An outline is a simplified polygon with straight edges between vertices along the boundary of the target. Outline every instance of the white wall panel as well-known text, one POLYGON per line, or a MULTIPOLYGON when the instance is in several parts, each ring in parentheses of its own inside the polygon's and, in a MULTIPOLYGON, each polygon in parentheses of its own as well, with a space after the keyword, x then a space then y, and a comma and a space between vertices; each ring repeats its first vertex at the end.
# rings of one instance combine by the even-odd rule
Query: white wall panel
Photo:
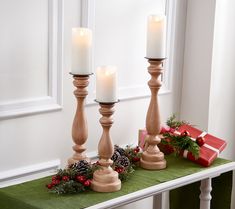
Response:
POLYGON ((34 97, 48 96, 48 47, 49 49, 48 30, 49 25, 48 16, 48 0, 23 0, 17 1, 11 0, 3 1, 0 2, 0 23, 1 27, 0 40, 0 55, 1 59, 0 66, 0 101, 9 101, 34 97))
MULTIPOLYGON (((113 0, 109 1, 82 0, 82 26, 91 28, 93 31, 94 49, 93 56, 93 68, 94 72, 99 65, 115 65, 118 67, 119 95, 120 100, 126 99, 144 97, 150 95, 150 92, 146 83, 149 78, 147 71, 148 61, 144 58, 146 55, 146 39, 147 19, 148 15, 152 14, 167 13, 168 17, 168 33, 167 58, 163 79, 163 86, 160 92, 169 93, 170 89, 170 81, 172 66, 169 59, 173 60, 172 52, 174 39, 175 3, 174 1, 156 1, 152 0, 147 3, 143 0, 133 3, 133 0, 123 1, 125 0, 117 1, 113 0)), ((93 99, 95 96, 95 76, 92 76, 89 88, 92 93, 88 97, 88 103, 93 103, 93 99)))
POLYGON ((61 109, 61 104, 62 94, 61 90, 62 86, 61 78, 62 70, 62 55, 63 5, 63 0, 25 0, 17 1, 13 0, 5 1, 0 1, 0 24, 1 28, 0 39, 0 55, 1 59, 0 66, 0 119, 10 118, 16 116, 22 116, 30 114, 54 110, 61 109))

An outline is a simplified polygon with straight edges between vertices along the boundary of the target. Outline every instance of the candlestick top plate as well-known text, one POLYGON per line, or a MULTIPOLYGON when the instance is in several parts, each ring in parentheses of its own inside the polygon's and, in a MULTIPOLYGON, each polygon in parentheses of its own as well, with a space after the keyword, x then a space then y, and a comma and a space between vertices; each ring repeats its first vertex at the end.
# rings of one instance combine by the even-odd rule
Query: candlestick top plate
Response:
POLYGON ((87 74, 75 74, 71 72, 68 73, 72 75, 75 77, 86 77, 92 75, 93 75, 93 73, 87 74))
POLYGON ((145 57, 146 59, 154 61, 162 61, 168 58, 164 57, 166 58, 151 58, 145 57))
POLYGON ((120 102, 119 98, 117 101, 111 102, 101 102, 97 100, 93 100, 96 102, 103 105, 109 105, 114 104, 120 102))

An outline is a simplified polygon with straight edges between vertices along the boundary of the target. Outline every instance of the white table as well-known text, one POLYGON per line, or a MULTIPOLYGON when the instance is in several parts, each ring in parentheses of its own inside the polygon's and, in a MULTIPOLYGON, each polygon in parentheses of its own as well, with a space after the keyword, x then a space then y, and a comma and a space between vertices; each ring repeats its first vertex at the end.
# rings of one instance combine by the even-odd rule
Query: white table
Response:
POLYGON ((200 197, 200 209, 210 209, 210 201, 212 197, 210 193, 212 190, 211 183, 211 179, 223 173, 230 171, 235 170, 235 162, 231 162, 226 164, 215 167, 210 168, 206 170, 200 171, 196 173, 179 178, 147 188, 130 194, 126 195, 107 201, 103 202, 87 208, 88 209, 104 209, 109 208, 109 209, 128 204, 145 198, 153 196, 153 209, 162 209, 162 193, 176 188, 196 182, 201 180, 201 184, 200 188, 201 192, 200 197))

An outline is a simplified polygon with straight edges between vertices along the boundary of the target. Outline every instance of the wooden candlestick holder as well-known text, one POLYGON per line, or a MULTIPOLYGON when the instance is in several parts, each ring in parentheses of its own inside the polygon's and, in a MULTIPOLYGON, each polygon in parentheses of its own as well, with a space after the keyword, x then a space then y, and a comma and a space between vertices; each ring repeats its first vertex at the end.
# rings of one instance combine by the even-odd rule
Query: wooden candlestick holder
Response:
POLYGON ((94 191, 101 192, 113 192, 117 191, 121 189, 121 182, 118 176, 118 173, 115 171, 110 167, 113 163, 111 159, 112 156, 114 152, 112 141, 110 136, 109 131, 113 123, 112 114, 113 116, 114 110, 114 103, 100 103, 101 108, 99 110, 102 116, 100 120, 100 122, 103 128, 103 132, 98 146, 99 159, 99 163, 101 167, 100 169, 95 171, 93 175, 93 179, 91 183, 91 187, 94 191))
POLYGON ((147 114, 146 119, 146 126, 147 134, 145 140, 146 144, 146 148, 141 157, 140 162, 141 167, 145 169, 154 170, 162 169, 166 168, 166 160, 164 159, 164 155, 159 149, 157 145, 161 140, 159 136, 160 132, 160 115, 158 101, 158 92, 161 87, 161 82, 158 77, 162 74, 163 68, 162 69, 164 59, 147 59, 150 64, 148 68, 148 72, 150 73, 151 77, 151 78, 148 83, 149 86, 151 91, 151 100, 149 105, 147 114))
POLYGON ((74 155, 70 158, 68 160, 68 164, 70 165, 84 159, 88 161, 90 161, 89 160, 84 153, 86 149, 84 145, 88 137, 88 131, 86 118, 84 109, 84 105, 85 99, 88 94, 88 92, 86 88, 88 86, 89 82, 89 75, 73 75, 74 81, 73 80, 73 85, 77 88, 74 92, 74 94, 77 100, 77 107, 72 127, 72 137, 75 144, 73 147, 74 152, 75 151, 74 155))

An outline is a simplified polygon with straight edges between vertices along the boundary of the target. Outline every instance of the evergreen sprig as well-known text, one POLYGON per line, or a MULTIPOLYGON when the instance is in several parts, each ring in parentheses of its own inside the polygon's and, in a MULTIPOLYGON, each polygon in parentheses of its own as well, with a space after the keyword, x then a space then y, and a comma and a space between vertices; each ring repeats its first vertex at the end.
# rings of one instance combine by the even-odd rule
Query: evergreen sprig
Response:
POLYGON ((176 129, 185 124, 190 124, 188 122, 184 121, 180 121, 176 120, 176 115, 174 114, 168 118, 166 122, 166 124, 170 127, 174 129, 176 129))
POLYGON ((187 150, 192 153, 193 156, 197 159, 199 156, 199 152, 200 148, 198 144, 189 137, 191 136, 187 136, 177 135, 167 132, 169 133, 164 133, 163 136, 162 144, 165 144, 170 145, 173 147, 176 154, 177 155, 179 155, 182 151, 187 150))

